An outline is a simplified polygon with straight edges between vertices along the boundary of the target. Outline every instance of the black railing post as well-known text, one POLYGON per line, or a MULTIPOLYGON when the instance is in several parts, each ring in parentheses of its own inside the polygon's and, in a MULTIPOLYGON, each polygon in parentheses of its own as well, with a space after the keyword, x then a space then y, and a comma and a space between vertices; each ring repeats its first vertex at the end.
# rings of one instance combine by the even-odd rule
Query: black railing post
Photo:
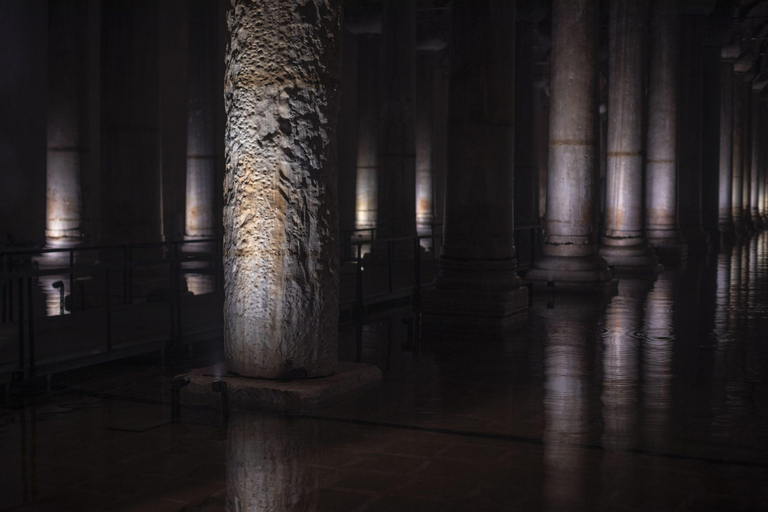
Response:
POLYGON ((34 340, 34 307, 33 303, 34 299, 33 292, 33 277, 31 276, 27 278, 27 290, 28 312, 27 316, 28 320, 28 334, 29 356, 29 376, 34 378, 36 369, 35 345, 34 340))
POLYGON ((356 361, 361 363, 362 357, 362 342, 364 310, 363 285, 363 274, 362 243, 358 241, 357 246, 357 258, 356 281, 356 300, 357 304, 356 325, 356 361))
POLYGON ((414 338, 414 358, 418 358, 418 349, 420 333, 420 310, 421 288, 421 251, 420 238, 416 237, 414 240, 414 263, 415 283, 413 301, 414 321, 413 326, 414 338))
POLYGON ((106 342, 107 352, 111 352, 112 348, 112 331, 111 333, 112 323, 111 300, 110 271, 108 267, 105 267, 105 289, 106 311, 106 342))
POLYGON ((23 278, 19 278, 18 281, 19 308, 18 315, 19 317, 18 322, 19 329, 18 333, 19 339, 19 370, 23 378, 25 367, 25 358, 24 335, 24 324, 23 291, 23 278))
POLYGON ((70 307, 70 311, 74 311, 75 307, 74 296, 75 298, 74 289, 74 250, 70 248, 69 255, 69 265, 70 269, 69 278, 70 307))
POLYGON ((387 248, 388 254, 387 258, 388 272, 388 289, 389 293, 392 293, 393 289, 393 242, 388 240, 387 244, 387 248))

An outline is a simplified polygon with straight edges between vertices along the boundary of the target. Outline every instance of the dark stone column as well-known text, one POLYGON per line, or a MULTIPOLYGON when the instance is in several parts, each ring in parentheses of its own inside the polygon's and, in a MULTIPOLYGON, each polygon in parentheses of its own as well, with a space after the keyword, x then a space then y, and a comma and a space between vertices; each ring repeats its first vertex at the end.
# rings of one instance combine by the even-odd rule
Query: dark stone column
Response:
POLYGON ((215 74, 216 42, 216 5, 206 0, 189 0, 188 77, 187 148, 185 236, 193 238, 202 238, 214 236, 217 231, 214 195, 215 191, 216 157, 214 85, 217 78, 215 74))
POLYGON ((333 374, 337 361, 338 297, 338 225, 335 132, 342 46, 341 1, 311 0, 302 5, 294 0, 237 0, 229 12, 230 41, 225 79, 227 120, 224 225, 224 274, 225 278, 224 331, 225 362, 229 370, 244 376, 267 378, 298 378, 333 374))
POLYGON ((702 225, 703 135, 704 131, 703 118, 704 105, 703 100, 704 91, 703 48, 704 16, 700 14, 683 14, 680 20, 680 62, 678 99, 679 115, 686 122, 678 124, 678 173, 679 181, 678 190, 679 222, 682 236, 685 242, 700 249, 708 243, 709 238, 702 225))
POLYGON ((734 137, 734 62, 740 52, 739 47, 729 46, 722 49, 721 56, 720 79, 720 125, 719 178, 719 225, 721 236, 728 237, 732 236, 735 230, 734 221, 732 214, 732 193, 734 157, 733 141, 734 137))
POLYGON ((380 36, 369 34, 359 35, 358 56, 359 61, 358 90, 357 159, 355 229, 377 228, 378 176, 378 159, 380 96, 380 70, 379 66, 380 46, 380 36))
MULTIPOLYGON (((415 197, 416 153, 415 143, 416 87, 416 11, 415 0, 384 0, 382 8, 381 63, 381 104, 379 123, 377 232, 379 237, 396 237, 416 236, 416 201, 415 197)), ((404 253, 412 254, 410 247, 406 247, 404 253)))
POLYGON ((750 108, 751 112, 751 142, 750 146, 751 150, 750 191, 750 217, 754 228, 758 228, 762 227, 762 220, 760 216, 760 185, 765 163, 762 157, 763 148, 761 147, 765 144, 764 135, 764 127, 761 112, 761 93, 767 82, 764 80, 756 80, 752 84, 750 108))
POLYGON ((0 243, 4 243, 7 233, 10 245, 20 244, 20 240, 34 240, 37 244, 45 241, 46 217, 46 103, 48 33, 46 21, 48 14, 48 2, 44 0, 0 1, 0 72, 2 76, 0 83, 0 174, 0 243))
POLYGON ((743 234, 746 229, 744 218, 744 193, 743 188, 745 164, 745 153, 746 131, 748 124, 749 85, 745 80, 745 74, 751 66, 751 61, 742 57, 737 60, 734 65, 734 72, 732 76, 733 88, 733 125, 732 138, 733 142, 732 153, 731 209, 731 214, 735 229, 738 234, 743 234))
POLYGON ((766 137, 768 134, 768 100, 763 92, 760 96, 759 100, 758 112, 760 119, 761 133, 759 145, 758 143, 760 164, 759 169, 759 187, 758 208, 761 221, 763 227, 768 227, 768 148, 766 148, 766 137))
POLYGON ((102 164, 101 169, 102 189, 102 209, 101 232, 103 239, 110 241, 131 242, 160 241, 163 234, 161 202, 162 186, 160 139, 160 98, 158 36, 159 25, 157 0, 111 0, 103 3, 102 46, 102 164))
POLYGON ((721 47, 713 45, 706 45, 703 52, 703 65, 702 142, 702 223, 712 242, 719 240, 719 176, 721 132, 720 123, 721 96, 720 89, 721 47))
POLYGON ((652 0, 650 14, 650 35, 648 102, 645 199, 646 203, 646 228, 649 241, 656 249, 660 259, 675 263, 684 262, 687 256, 687 246, 682 243, 679 235, 677 213, 677 129, 678 117, 677 94, 677 79, 679 59, 679 13, 677 0, 652 0))
POLYGON ((49 4, 48 73, 48 97, 47 206, 46 238, 49 243, 78 243, 83 235, 82 226, 82 198, 81 173, 89 163, 88 96, 88 4, 82 0, 71 1, 51 0, 49 4))
POLYGON ((340 93, 340 105, 337 135, 338 145, 338 187, 339 209, 339 226, 341 231, 355 230, 357 161, 358 153, 358 116, 359 68, 360 62, 358 48, 358 37, 365 37, 345 31, 344 35, 342 65, 342 77, 340 93))
MULTIPOLYGON (((438 317, 441 324, 495 329, 521 326, 526 321, 527 289, 520 287, 514 243, 513 164, 514 124, 514 49, 515 7, 512 3, 489 0, 457 0, 453 2, 452 30, 447 182, 443 253, 440 259, 440 272, 434 292, 424 301, 424 316, 438 317)), ((432 321, 425 319, 425 326, 432 321)))
POLYGON ((541 256, 525 277, 540 286, 554 280, 557 289, 578 292, 603 292, 612 281, 613 274, 604 260, 597 255, 597 248, 593 240, 596 199, 595 195, 597 116, 596 100, 598 7, 596 0, 554 0, 552 10, 551 94, 549 125, 549 157, 546 208, 546 234, 541 256))
POLYGON ((644 98, 643 63, 646 14, 646 3, 635 0, 615 0, 610 4, 610 22, 608 96, 608 132, 604 231, 601 242, 600 254, 616 271, 645 272, 654 273, 658 267, 658 260, 645 239, 643 208, 643 137, 642 133, 644 98))

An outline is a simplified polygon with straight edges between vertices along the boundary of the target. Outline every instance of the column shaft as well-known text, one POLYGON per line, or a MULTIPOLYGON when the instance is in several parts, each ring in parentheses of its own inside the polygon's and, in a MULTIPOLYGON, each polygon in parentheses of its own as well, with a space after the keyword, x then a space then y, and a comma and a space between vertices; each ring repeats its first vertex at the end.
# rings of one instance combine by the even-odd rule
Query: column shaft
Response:
POLYGON ((87 76, 88 4, 83 0, 73 1, 51 0, 49 4, 48 99, 47 173, 47 208, 46 237, 49 242, 77 241, 82 235, 82 202, 81 171, 89 162, 87 76))
POLYGON ((189 13, 188 84, 186 198, 185 234, 189 237, 209 237, 216 234, 216 220, 214 194, 215 189, 216 153, 214 99, 216 40, 215 6, 206 0, 191 0, 188 5, 189 13))
POLYGON ((720 71, 720 147, 719 170, 719 225, 721 234, 731 234, 734 230, 734 223, 732 215, 732 189, 734 160, 733 141, 734 119, 734 97, 733 78, 734 60, 738 53, 736 49, 728 47, 723 49, 720 71))
POLYGON ((757 227, 761 225, 759 202, 760 198, 760 180, 762 171, 761 168, 763 164, 761 146, 763 134, 763 126, 761 114, 761 105, 760 94, 766 82, 754 82, 752 85, 750 109, 751 111, 751 140, 750 149, 751 153, 750 178, 750 209, 749 213, 753 226, 757 227))
POLYGON ((650 42, 647 139, 645 192, 647 233, 650 243, 659 248, 662 258, 676 247, 681 249, 674 254, 669 254, 670 258, 679 256, 685 258, 685 251, 680 246, 677 222, 677 87, 679 40, 679 14, 676 0, 652 0, 650 19, 650 42))
POLYGON ((378 236, 414 236, 416 232, 415 184, 416 174, 415 123, 416 107, 415 103, 416 55, 416 13, 415 0, 384 0, 382 7, 381 66, 381 100, 378 158, 378 236))
POLYGON ((710 45, 704 47, 703 84, 702 121, 703 132, 702 157, 702 223, 711 240, 717 240, 719 232, 719 200, 720 144, 721 140, 720 121, 721 96, 720 87, 721 50, 719 46, 710 45))
POLYGON ((702 226, 702 202, 703 140, 704 131, 703 118, 704 106, 703 99, 704 91, 703 46, 704 16, 697 14, 686 14, 681 17, 680 83, 678 92, 679 114, 681 119, 685 119, 686 123, 678 123, 678 134, 679 184, 677 193, 679 209, 679 220, 681 232, 685 241, 690 244, 703 245, 708 242, 708 237, 702 226))
POLYGON ((604 232, 600 253, 610 265, 627 270, 651 270, 656 268, 657 258, 647 246, 644 230, 642 195, 643 185, 643 102, 644 94, 643 71, 643 46, 646 9, 645 3, 635 0, 617 0, 610 4, 608 101, 607 152, 604 232))
POLYGON ((744 83, 741 85, 743 92, 744 103, 743 116, 743 123, 744 127, 742 153, 742 218, 746 230, 751 231, 753 227, 751 219, 751 182, 752 140, 752 119, 751 94, 751 75, 746 75, 744 83))
POLYGON ((417 87, 416 138, 416 211, 417 231, 419 235, 425 235, 431 233, 431 224, 434 218, 433 203, 434 194, 433 189, 433 164, 432 151, 433 147, 432 138, 434 123, 434 84, 435 67, 434 62, 436 55, 432 51, 418 52, 417 59, 417 87))
POLYGON ((731 214, 736 232, 743 232, 745 227, 743 213, 743 186, 745 129, 746 125, 746 112, 749 95, 745 86, 743 72, 736 72, 732 75, 733 87, 733 131, 731 201, 731 214))
POLYGON ((768 227, 768 207, 768 149, 766 149, 766 135, 768 135, 768 103, 762 96, 759 101, 758 112, 760 119, 760 137, 758 142, 759 162, 759 186, 758 209, 760 218, 764 227, 768 227))
POLYGON ((225 82, 227 120, 224 222, 224 273, 225 277, 224 330, 225 361, 229 370, 245 376, 268 378, 295 378, 328 375, 334 371, 337 359, 338 298, 338 226, 335 136, 341 53, 341 1, 311 0, 302 5, 294 0, 236 0, 229 14, 230 41, 225 82))
POLYGON ((596 247, 593 241, 597 163, 596 146, 597 127, 596 76, 598 6, 596 0, 554 0, 552 8, 552 35, 548 170, 546 205, 546 235, 542 250, 542 256, 526 276, 535 283, 555 282, 560 289, 587 292, 605 290, 605 284, 611 282, 612 276, 604 260, 596 255, 596 247))
POLYGON ((380 44, 380 35, 365 34, 359 36, 358 56, 359 60, 358 93, 357 167, 356 184, 356 206, 355 229, 377 228, 378 177, 378 161, 380 93, 380 72, 379 68, 380 44))
POLYGON ((520 287, 514 243, 514 192, 513 188, 515 16, 515 4, 490 0, 455 0, 453 4, 448 142, 447 181, 443 253, 440 259, 440 272, 434 293, 425 300, 425 315, 441 317, 441 324, 450 323, 476 327, 516 327, 526 321, 527 289, 520 287))
POLYGON ((103 3, 102 96, 101 192, 102 208, 101 233, 104 240, 127 242, 160 241, 163 235, 162 216, 162 185, 160 135, 159 62, 158 39, 159 21, 157 0, 138 2, 130 0, 114 0, 103 3))

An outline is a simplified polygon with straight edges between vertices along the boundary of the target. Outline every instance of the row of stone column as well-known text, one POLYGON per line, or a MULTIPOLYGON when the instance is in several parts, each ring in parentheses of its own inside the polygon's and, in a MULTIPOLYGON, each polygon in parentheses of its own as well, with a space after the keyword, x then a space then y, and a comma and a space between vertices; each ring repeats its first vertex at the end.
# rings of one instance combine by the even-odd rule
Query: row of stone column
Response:
POLYGON ((221 171, 216 140, 218 79, 219 71, 219 9, 214 3, 203 1, 161 3, 153 0, 136 3, 118 0, 101 4, 85 1, 50 0, 48 11, 48 120, 46 240, 54 244, 77 244, 86 236, 92 240, 146 242, 173 236, 179 231, 191 238, 208 237, 220 232, 215 196, 221 171), (100 152, 96 160, 102 169, 98 176, 88 172, 90 141, 97 140, 100 152), (101 203, 90 212, 97 211, 98 225, 85 217, 83 195, 101 203), (179 20, 187 22, 167 22, 161 31, 161 20, 179 20), (188 56, 186 62, 178 62, 177 54, 188 56), (182 151, 186 132, 186 158, 182 151))

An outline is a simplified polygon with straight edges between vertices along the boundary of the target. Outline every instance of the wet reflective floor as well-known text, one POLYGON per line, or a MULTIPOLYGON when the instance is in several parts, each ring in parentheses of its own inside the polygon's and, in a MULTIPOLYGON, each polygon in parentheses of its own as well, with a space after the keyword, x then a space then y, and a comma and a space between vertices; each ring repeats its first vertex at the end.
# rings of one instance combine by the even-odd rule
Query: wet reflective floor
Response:
MULTIPOLYGON (((362 357, 385 371, 381 387, 311 415, 292 417, 233 414, 226 425, 220 412, 183 408, 181 423, 170 422, 168 375, 161 368, 125 362, 98 369, 65 383, 57 392, 26 403, 6 401, 0 415, 0 510, 372 511, 583 510, 639 511, 768 510, 768 237, 762 234, 697 264, 694 257, 685 270, 663 273, 654 280, 622 279, 617 296, 603 301, 536 296, 527 328, 499 341, 471 336, 461 342, 424 338, 418 359, 409 349, 405 318, 392 317, 365 326, 362 357)), ((340 332, 340 357, 351 360, 357 355, 353 326, 340 332)))

